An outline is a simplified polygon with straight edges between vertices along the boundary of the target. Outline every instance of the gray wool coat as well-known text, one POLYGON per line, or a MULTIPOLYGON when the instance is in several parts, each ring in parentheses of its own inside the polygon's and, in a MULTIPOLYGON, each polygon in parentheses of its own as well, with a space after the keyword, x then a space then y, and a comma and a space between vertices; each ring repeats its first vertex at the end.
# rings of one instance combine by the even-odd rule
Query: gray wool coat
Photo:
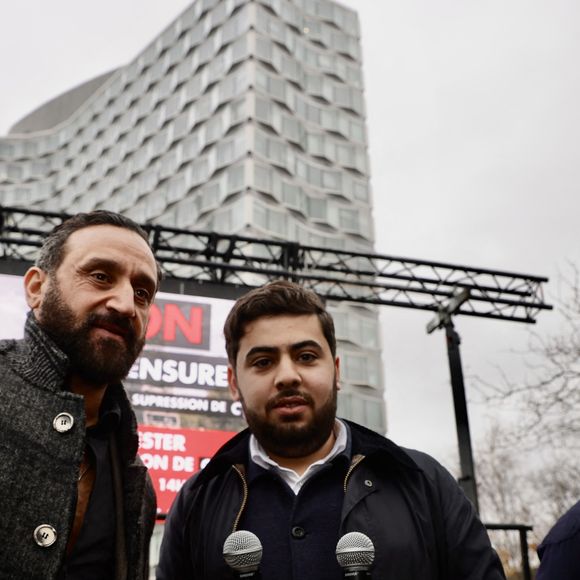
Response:
MULTIPOLYGON (((76 504, 77 480, 85 442, 85 423, 83 398, 64 389, 69 361, 40 328, 30 313, 26 323, 24 340, 0 340, 0 578, 4 580, 50 580, 56 578, 64 560, 76 504), (65 416, 65 429, 60 424, 64 412, 73 418, 65 416)), ((117 505, 117 529, 124 529, 124 533, 117 533, 116 544, 117 580, 145 580, 148 576, 148 549, 156 513, 155 494, 145 468, 137 455, 138 441, 136 420, 122 385, 109 386, 121 409, 121 422, 115 436, 117 455, 117 489, 123 505, 117 505)))

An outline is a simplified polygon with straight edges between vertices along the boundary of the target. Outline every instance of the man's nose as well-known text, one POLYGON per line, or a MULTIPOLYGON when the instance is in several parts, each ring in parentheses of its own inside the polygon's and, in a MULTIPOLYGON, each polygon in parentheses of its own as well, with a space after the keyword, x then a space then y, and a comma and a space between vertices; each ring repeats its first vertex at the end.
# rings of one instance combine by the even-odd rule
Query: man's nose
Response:
POLYGON ((288 356, 283 356, 280 360, 278 365, 275 380, 276 386, 279 388, 286 388, 290 386, 298 386, 302 381, 298 368, 294 361, 288 356))
POLYGON ((136 313, 135 304, 135 293, 132 285, 128 282, 120 282, 113 288, 107 302, 107 307, 127 317, 134 317, 136 313))

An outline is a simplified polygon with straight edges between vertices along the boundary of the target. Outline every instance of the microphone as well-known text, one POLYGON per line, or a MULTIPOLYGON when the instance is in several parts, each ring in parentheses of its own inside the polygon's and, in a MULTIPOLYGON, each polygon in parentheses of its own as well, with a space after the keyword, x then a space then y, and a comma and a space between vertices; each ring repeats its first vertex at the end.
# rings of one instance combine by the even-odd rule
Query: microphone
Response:
POLYGON ((360 532, 350 532, 341 537, 337 543, 336 552, 336 556, 339 564, 343 570, 344 574, 344 578, 359 580, 370 579, 371 577, 369 570, 374 560, 375 554, 375 549, 373 543, 369 537, 360 532))
POLYGON ((226 562, 236 573, 238 578, 259 578, 259 574, 258 570, 262 557, 262 546, 260 541, 256 535, 249 531, 243 530, 239 530, 234 532, 227 537, 224 543, 223 550, 223 555, 226 562))

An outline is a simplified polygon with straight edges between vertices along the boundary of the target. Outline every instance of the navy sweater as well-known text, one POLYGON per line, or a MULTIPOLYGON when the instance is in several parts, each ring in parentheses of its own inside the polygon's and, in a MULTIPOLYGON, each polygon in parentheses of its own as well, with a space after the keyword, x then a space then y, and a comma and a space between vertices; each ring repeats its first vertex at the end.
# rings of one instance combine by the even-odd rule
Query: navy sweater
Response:
POLYGON ((263 578, 275 578, 279 580, 289 580, 301 578, 315 578, 319 580, 342 579, 342 573, 335 556, 335 550, 339 537, 340 517, 344 495, 342 487, 349 462, 346 455, 342 453, 307 480, 297 496, 275 471, 266 470, 250 462, 248 480, 250 490, 248 506, 241 521, 240 529, 246 529, 256 534, 263 544, 263 556, 260 568, 263 578))

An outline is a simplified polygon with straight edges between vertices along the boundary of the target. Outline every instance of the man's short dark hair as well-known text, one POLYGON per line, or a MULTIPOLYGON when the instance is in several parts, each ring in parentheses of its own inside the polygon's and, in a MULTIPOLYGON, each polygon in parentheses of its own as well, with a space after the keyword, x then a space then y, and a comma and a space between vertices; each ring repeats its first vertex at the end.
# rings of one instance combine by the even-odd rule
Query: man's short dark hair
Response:
MULTIPOLYGON (((118 213, 105 210, 97 210, 87 213, 79 213, 67 219, 53 229, 45 239, 41 248, 35 265, 52 276, 63 262, 66 254, 66 243, 70 236, 75 232, 88 227, 103 225, 108 225, 126 229, 137 234, 146 241, 148 246, 152 250, 147 232, 138 224, 131 219, 118 213)), ((162 278, 162 271, 156 260, 158 286, 162 278)))
POLYGON ((239 345, 248 324, 262 317, 290 315, 316 315, 320 322, 323 333, 329 345, 333 357, 336 357, 336 340, 333 320, 319 296, 314 292, 298 284, 283 280, 276 280, 249 292, 236 301, 226 320, 224 327, 224 333, 228 358, 231 365, 235 368, 239 345))

